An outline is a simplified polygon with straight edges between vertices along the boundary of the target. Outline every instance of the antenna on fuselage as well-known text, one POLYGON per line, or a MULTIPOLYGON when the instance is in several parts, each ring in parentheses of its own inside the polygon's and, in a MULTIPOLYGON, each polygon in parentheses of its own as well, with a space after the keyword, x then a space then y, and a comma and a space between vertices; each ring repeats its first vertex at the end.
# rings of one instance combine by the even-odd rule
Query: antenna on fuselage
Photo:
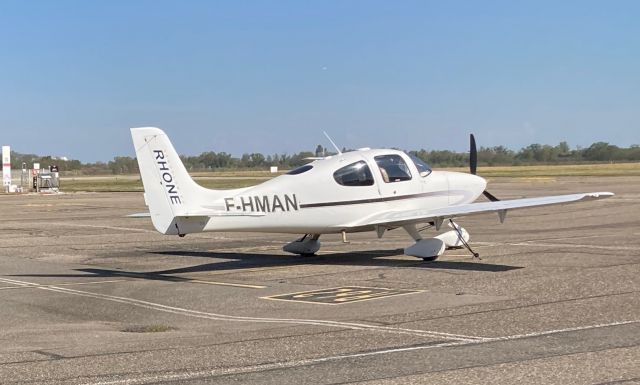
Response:
POLYGON ((342 152, 336 144, 327 133, 326 131, 323 131, 324 134, 333 146, 337 151, 339 155, 342 155, 342 152))

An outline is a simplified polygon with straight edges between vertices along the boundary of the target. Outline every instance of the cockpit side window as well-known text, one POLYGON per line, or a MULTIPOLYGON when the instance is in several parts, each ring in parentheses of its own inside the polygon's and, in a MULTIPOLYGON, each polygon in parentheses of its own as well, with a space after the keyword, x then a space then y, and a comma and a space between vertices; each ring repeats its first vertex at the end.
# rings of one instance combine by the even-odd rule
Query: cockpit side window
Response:
POLYGON ((374 157, 374 158, 380 170, 383 180, 387 183, 391 183, 410 180, 412 179, 411 173, 407 165, 401 156, 397 155, 382 155, 374 157))
POLYGON ((411 154, 407 154, 413 162, 415 165, 421 177, 425 177, 429 175, 432 171, 431 167, 425 162, 416 156, 411 154))
POLYGON ((358 161, 341 168, 334 172, 333 176, 337 183, 344 186, 370 186, 374 184, 373 176, 366 162, 362 161, 358 161))

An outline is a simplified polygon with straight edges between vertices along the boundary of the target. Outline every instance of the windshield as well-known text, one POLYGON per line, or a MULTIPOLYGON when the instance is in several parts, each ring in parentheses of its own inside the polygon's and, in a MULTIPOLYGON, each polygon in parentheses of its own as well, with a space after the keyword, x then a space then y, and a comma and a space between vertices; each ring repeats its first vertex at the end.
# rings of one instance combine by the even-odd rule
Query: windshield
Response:
POLYGON ((421 177, 425 177, 429 175, 432 171, 430 166, 425 162, 416 156, 411 154, 408 154, 411 160, 412 160, 416 167, 421 177))

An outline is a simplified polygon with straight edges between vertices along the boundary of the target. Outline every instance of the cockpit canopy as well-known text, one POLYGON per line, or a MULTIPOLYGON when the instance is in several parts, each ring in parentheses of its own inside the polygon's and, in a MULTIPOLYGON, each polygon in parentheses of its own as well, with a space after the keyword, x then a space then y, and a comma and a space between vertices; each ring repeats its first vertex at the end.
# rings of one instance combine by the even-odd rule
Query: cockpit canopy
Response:
MULTIPOLYGON (((403 154, 392 153, 374 156, 373 159, 380 173, 382 180, 386 183, 392 183, 412 180, 412 168, 409 167, 408 161, 403 154)), ((349 164, 339 169, 332 174, 337 183, 343 186, 371 186, 375 184, 372 172, 368 164, 365 160, 360 160, 349 164)), ((406 154, 414 164, 420 176, 425 177, 429 175, 432 171, 429 165, 414 155, 406 154)), ((296 169, 293 173, 298 173, 296 169)), ((308 170, 299 170, 303 172, 308 170)))

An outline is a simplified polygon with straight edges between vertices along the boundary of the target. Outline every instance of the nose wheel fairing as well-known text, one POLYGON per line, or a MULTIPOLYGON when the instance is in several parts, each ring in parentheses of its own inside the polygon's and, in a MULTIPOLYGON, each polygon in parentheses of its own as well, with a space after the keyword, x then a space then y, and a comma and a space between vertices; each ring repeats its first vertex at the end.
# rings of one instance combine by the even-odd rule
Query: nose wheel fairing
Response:
POLYGON ((404 249, 405 255, 413 256, 424 259, 426 261, 434 261, 448 249, 467 247, 470 236, 466 230, 451 220, 448 225, 454 229, 438 235, 432 238, 422 238, 415 225, 402 226, 414 239, 416 243, 404 249))

